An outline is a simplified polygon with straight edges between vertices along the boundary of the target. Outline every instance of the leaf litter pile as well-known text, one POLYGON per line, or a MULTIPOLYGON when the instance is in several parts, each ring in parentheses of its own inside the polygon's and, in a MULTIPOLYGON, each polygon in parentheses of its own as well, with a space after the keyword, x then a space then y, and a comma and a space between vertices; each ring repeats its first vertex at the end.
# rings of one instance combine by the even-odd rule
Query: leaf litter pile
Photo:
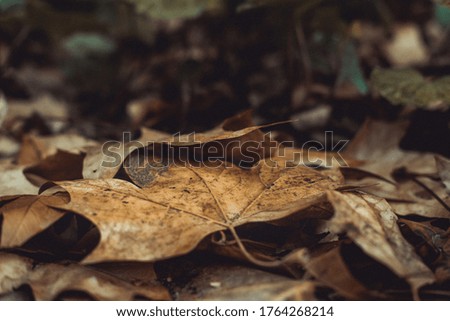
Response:
MULTIPOLYGON (((0 103, 0 300, 421 300, 450 300, 450 183, 449 136, 442 135, 432 143, 437 147, 424 146, 419 136, 436 138, 420 118, 448 126, 450 81, 444 73, 434 77, 436 68, 450 66, 444 40, 426 46, 417 39, 405 47, 400 44, 418 29, 414 24, 390 25, 395 36, 384 39, 381 27, 354 20, 348 32, 355 41, 346 43, 338 55, 340 67, 332 70, 338 80, 331 85, 325 71, 314 68, 319 58, 314 33, 308 34, 308 22, 293 27, 300 48, 300 68, 306 79, 290 79, 288 75, 272 75, 274 83, 286 85, 276 93, 265 93, 257 87, 275 88, 268 79, 273 71, 258 71, 234 88, 227 76, 208 87, 209 74, 200 65, 223 65, 226 59, 192 55, 186 47, 179 58, 176 40, 162 49, 156 39, 141 43, 140 53, 116 52, 123 60, 120 68, 135 76, 102 76, 103 85, 124 89, 118 94, 94 96, 101 90, 98 79, 73 74, 73 67, 90 65, 92 57, 111 67, 105 57, 89 56, 77 61, 71 55, 79 40, 103 52, 109 47, 94 35, 81 34, 70 41, 45 29, 56 43, 63 41, 68 56, 63 59, 71 73, 63 75, 59 66, 51 63, 41 66, 14 61, 11 51, 26 61, 35 59, 20 42, 37 41, 28 27, 16 42, 3 41, 7 59, 2 67, 2 95, 0 103), (344 150, 299 147, 327 128, 337 129, 337 140, 351 138, 344 150), (181 87, 178 99, 167 98, 163 91, 176 85, 181 87), (404 61, 397 57, 412 48, 415 53, 404 61), (180 64, 180 74, 171 75, 172 65, 180 64), (142 83, 161 81, 154 88, 142 87, 142 83), (239 93, 254 97, 242 102, 239 93), (155 56, 155 61, 144 61, 147 54, 155 56), (124 131, 134 130, 124 141, 124 131), (373 49, 381 41, 382 52, 373 49), (85 112, 96 103, 95 112, 85 112), (434 61, 440 65, 425 68, 434 61), (289 109, 283 109, 287 96, 289 109), (142 66, 149 69, 139 75, 142 66), (181 130, 185 135, 170 134, 181 130)), ((169 8, 154 0, 166 16, 154 17, 154 11, 147 19, 197 18, 180 28, 158 22, 159 37, 183 31, 203 33, 211 18, 193 17, 194 8, 169 8)), ((202 54, 237 47, 245 52, 255 30, 250 30, 242 45, 230 39, 207 48, 200 37, 195 48, 202 54)), ((254 1, 243 1, 236 10, 274 28, 254 1)), ((281 59, 294 59, 278 47, 273 54, 255 58, 277 65, 281 59)), ((250 62, 235 56, 238 72, 251 73, 250 62)), ((300 12, 311 10, 319 17, 321 9, 296 8, 300 12)), ((135 1, 142 15, 147 9, 143 2, 135 1)), ((337 4, 328 13, 334 17, 337 4)))

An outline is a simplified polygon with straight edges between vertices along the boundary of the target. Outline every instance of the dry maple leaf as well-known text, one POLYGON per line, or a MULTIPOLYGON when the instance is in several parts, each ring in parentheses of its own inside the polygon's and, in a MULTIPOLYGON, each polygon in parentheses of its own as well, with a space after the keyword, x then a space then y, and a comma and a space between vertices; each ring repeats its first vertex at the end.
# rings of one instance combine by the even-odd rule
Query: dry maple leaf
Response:
POLYGON ((225 163, 220 166, 183 167, 173 166, 159 176, 147 187, 139 188, 129 182, 117 179, 66 181, 57 184, 70 194, 71 202, 65 205, 58 205, 57 208, 69 210, 82 215, 89 219, 99 228, 101 235, 100 245, 83 261, 89 263, 110 260, 124 260, 153 261, 186 253, 193 249, 203 237, 216 231, 229 229, 237 239, 234 227, 250 222, 274 220, 296 212, 324 199, 325 191, 338 187, 339 183, 317 171, 305 167, 297 166, 292 168, 262 162, 250 169, 243 169, 233 164, 225 163))
POLYGON ((410 285, 415 298, 418 299, 418 290, 424 285, 432 283, 435 281, 434 275, 424 263, 423 263, 415 252, 413 247, 404 239, 397 225, 397 218, 389 205, 385 200, 370 195, 344 194, 339 192, 331 191, 328 194, 328 198, 335 209, 335 214, 329 223, 330 229, 336 233, 345 232, 365 253, 391 269, 396 274, 400 277, 406 279, 410 285))
POLYGON ((0 207, 0 213, 3 220, 1 227, 1 231, 0 248, 19 246, 23 244, 29 239, 40 232, 44 230, 63 216, 63 212, 48 206, 54 206, 68 202, 68 197, 59 195, 45 196, 25 195, 10 199, 7 203, 0 207))
POLYGON ((80 291, 85 292, 97 300, 131 300, 136 296, 142 296, 156 300, 164 300, 171 299, 166 289, 160 285, 144 286, 135 286, 119 278, 115 277, 111 274, 102 272, 92 268, 76 264, 63 265, 59 264, 39 264, 35 266, 35 262, 27 258, 11 254, 0 253, 0 294, 8 293, 23 284, 28 284, 31 288, 36 300, 50 300, 55 299, 61 294, 67 291, 80 291))
POLYGON ((268 301, 296 300, 294 301, 316 300, 315 291, 318 284, 312 281, 295 280, 282 276, 246 267, 233 265, 222 263, 201 267, 197 275, 181 288, 178 292, 180 300, 238 300, 247 301, 251 300, 268 301), (195 289, 194 294, 192 289, 195 289))

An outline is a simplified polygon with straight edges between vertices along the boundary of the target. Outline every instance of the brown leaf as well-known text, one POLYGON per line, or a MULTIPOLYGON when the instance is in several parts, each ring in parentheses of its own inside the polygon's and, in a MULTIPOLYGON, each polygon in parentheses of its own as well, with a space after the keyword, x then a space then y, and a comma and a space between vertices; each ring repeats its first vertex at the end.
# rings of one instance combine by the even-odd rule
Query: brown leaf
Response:
POLYGON ((428 217, 437 217, 450 218, 450 213, 445 204, 450 204, 450 198, 441 186, 426 178, 436 176, 437 170, 434 155, 430 153, 422 153, 402 150, 399 146, 401 140, 405 133, 409 122, 386 123, 380 121, 368 120, 362 127, 346 150, 345 155, 364 162, 363 164, 352 166, 358 169, 372 174, 372 177, 367 177, 362 180, 347 180, 348 184, 354 184, 367 185, 363 190, 388 200, 396 213, 401 215, 416 214, 428 217), (435 195, 431 195, 416 177, 425 180, 435 195), (400 172, 405 173, 400 181, 395 181, 394 176, 400 172), (419 195, 429 195, 423 198, 419 195))
POLYGON ((294 300, 298 301, 315 300, 315 292, 317 284, 311 281, 300 281, 262 271, 240 266, 236 266, 227 264, 205 266, 200 270, 199 274, 187 283, 179 292, 179 299, 184 300, 239 300, 244 301, 257 300, 269 301, 294 300))
POLYGON ((101 272, 110 274, 127 282, 136 286, 147 286, 156 284, 157 276, 154 270, 152 263, 144 262, 108 262, 106 263, 101 263, 90 266, 92 268, 101 271, 101 272))
POLYGON ((233 233, 234 227, 246 223, 279 219, 309 206, 323 199, 326 191, 336 187, 340 184, 316 171, 300 166, 290 168, 278 166, 271 166, 264 161, 250 169, 242 169, 235 165, 227 163, 214 167, 203 165, 199 167, 185 166, 172 166, 164 174, 157 177, 150 186, 141 189, 130 183, 119 179, 67 181, 57 184, 70 193, 71 200, 69 204, 56 207, 83 215, 97 225, 101 233, 101 241, 97 248, 86 258, 84 262, 97 262, 107 260, 156 260, 186 253, 193 249, 203 237, 216 231, 230 229, 233 233))
POLYGON ((381 176, 388 180, 393 181, 392 175, 395 169, 404 168, 409 172, 423 175, 436 173, 436 168, 433 154, 429 153, 422 153, 402 150, 399 146, 401 140, 405 134, 409 123, 404 121, 403 122, 389 123, 368 119, 358 132, 345 151, 345 155, 364 162, 365 163, 356 167, 381 176))
POLYGON ((0 212, 3 218, 1 233, 0 248, 19 246, 38 233, 44 230, 63 216, 62 211, 49 207, 59 205, 68 202, 67 196, 63 195, 42 196, 26 195, 20 196, 0 207, 0 212))
POLYGON ((367 299, 375 297, 375 293, 372 293, 362 285, 359 281, 354 278, 345 263, 340 253, 339 247, 334 247, 327 251, 322 251, 322 253, 316 253, 305 248, 297 250, 288 255, 284 260, 288 266, 295 269, 295 263, 299 265, 324 284, 334 289, 339 294, 348 299, 355 300, 367 299))
POLYGON ((39 264, 35 266, 32 260, 12 254, 0 253, 0 294, 9 292, 21 285, 26 284, 30 285, 36 300, 51 300, 56 298, 65 291, 80 291, 85 292, 97 300, 131 300, 137 295, 156 300, 165 300, 170 298, 166 289, 159 285, 147 286, 134 286, 121 279, 85 266, 74 264, 65 265, 55 264, 39 264))
POLYGON ((71 180, 82 178, 82 167, 84 155, 59 150, 54 154, 49 156, 35 164, 29 166, 24 169, 23 172, 26 178, 36 186, 40 186, 48 181, 71 180))
POLYGON ((330 223, 330 229, 337 233, 344 232, 368 255, 391 269, 394 273, 408 281, 416 298, 418 298, 417 293, 421 286, 434 282, 434 277, 432 272, 428 268, 420 259, 414 251, 414 249, 402 236, 396 222, 397 218, 389 205, 386 201, 373 196, 365 195, 347 194, 331 191, 328 194, 328 198, 335 209, 335 214, 330 223))

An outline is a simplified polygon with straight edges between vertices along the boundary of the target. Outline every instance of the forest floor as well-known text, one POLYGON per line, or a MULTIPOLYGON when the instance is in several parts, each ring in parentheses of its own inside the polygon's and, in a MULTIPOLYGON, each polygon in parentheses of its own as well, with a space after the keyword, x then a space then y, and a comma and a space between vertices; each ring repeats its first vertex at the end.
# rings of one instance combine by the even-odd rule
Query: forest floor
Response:
POLYGON ((449 300, 450 296, 450 8, 427 1, 374 1, 369 4, 309 1, 310 7, 283 2, 231 1, 229 5, 212 9, 200 0, 195 8, 166 8, 156 0, 150 9, 136 0, 106 8, 97 1, 68 1, 64 6, 53 0, 0 2, 0 242, 0 300, 414 300, 449 300))

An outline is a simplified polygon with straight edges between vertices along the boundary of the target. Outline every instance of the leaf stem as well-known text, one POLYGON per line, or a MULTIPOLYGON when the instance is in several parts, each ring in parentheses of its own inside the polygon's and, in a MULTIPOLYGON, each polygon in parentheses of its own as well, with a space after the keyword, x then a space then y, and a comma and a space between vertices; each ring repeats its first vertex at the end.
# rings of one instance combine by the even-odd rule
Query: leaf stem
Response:
POLYGON ((234 227, 232 226, 228 226, 228 227, 236 242, 243 255, 252 263, 256 265, 268 268, 274 268, 282 266, 284 264, 281 260, 267 261, 260 260, 256 258, 251 254, 248 252, 237 233, 234 227))

